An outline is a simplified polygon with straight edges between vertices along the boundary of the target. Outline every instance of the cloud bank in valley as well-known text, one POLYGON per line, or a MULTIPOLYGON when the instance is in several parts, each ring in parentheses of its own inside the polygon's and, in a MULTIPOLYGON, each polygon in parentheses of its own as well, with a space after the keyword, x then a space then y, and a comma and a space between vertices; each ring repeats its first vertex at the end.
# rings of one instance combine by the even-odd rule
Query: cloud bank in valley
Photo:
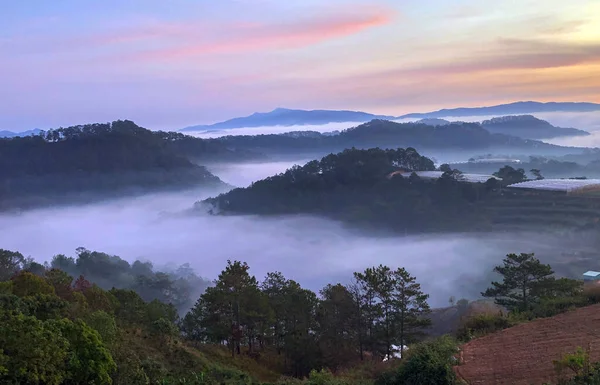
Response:
POLYGON ((245 127, 229 129, 185 132, 187 134, 202 138, 216 138, 229 135, 242 135, 279 134, 288 133, 294 131, 314 131, 322 133, 335 131, 339 130, 339 131, 362 124, 362 122, 338 122, 329 124, 315 125, 278 126, 269 126, 245 127))
POLYGON ((215 278, 225 265, 227 259, 247 261, 253 272, 260 279, 269 271, 280 271, 311 289, 318 290, 328 283, 349 282, 353 272, 380 263, 396 267, 404 266, 422 282, 424 287, 432 296, 432 304, 443 305, 449 295, 475 295, 473 288, 460 284, 481 278, 502 255, 493 246, 480 238, 455 236, 411 238, 376 238, 355 233, 332 221, 310 217, 262 218, 249 216, 231 217, 160 215, 162 210, 175 211, 188 206, 192 193, 155 195, 94 205, 30 211, 20 215, 0 216, 0 243, 3 248, 20 251, 39 260, 50 260, 53 255, 60 253, 73 255, 76 248, 80 246, 117 255, 129 261, 137 259, 150 260, 157 266, 190 263, 201 276, 215 278))
MULTIPOLYGON (((198 190, 173 193, 156 194, 104 202, 99 204, 27 211, 18 215, 0 215, 0 247, 20 251, 37 259, 48 261, 57 253, 74 255, 75 249, 80 246, 117 255, 129 261, 137 259, 151 260, 158 268, 189 263, 203 277, 214 279, 225 265, 227 259, 247 261, 259 280, 269 271, 281 271, 287 277, 298 281, 307 288, 317 291, 328 283, 350 283, 352 273, 374 265, 385 264, 394 267, 403 266, 421 282, 425 291, 431 294, 431 305, 445 306, 449 296, 477 298, 481 289, 489 282, 491 268, 508 252, 537 251, 539 246, 531 243, 532 238, 525 236, 484 236, 452 234, 444 235, 426 235, 418 237, 376 236, 349 229, 337 222, 311 216, 263 218, 252 216, 215 217, 206 215, 183 215, 194 201, 205 198, 212 193, 198 190)), ((262 164, 257 169, 247 165, 231 166, 226 181, 242 187, 266 173, 271 174, 287 168, 288 164, 262 164)))
MULTIPOLYGON (((545 120, 556 126, 578 128, 592 133, 592 136, 582 137, 571 137, 555 138, 543 141, 554 144, 567 146, 590 147, 600 147, 600 111, 594 112, 562 112, 530 113, 535 117, 545 120)), ((242 128, 220 130, 209 132, 190 132, 187 134, 203 138, 216 138, 228 135, 248 135, 271 134, 279 134, 294 131, 315 131, 323 133, 342 130, 360 125, 360 122, 344 122, 319 125, 285 126, 246 127, 242 128)), ((443 117, 442 119, 450 121, 479 122, 502 115, 489 115, 487 116, 469 116, 453 117, 455 116, 443 117)), ((409 118, 411 119, 400 119, 395 121, 401 123, 410 122, 414 122, 421 119, 409 118)))

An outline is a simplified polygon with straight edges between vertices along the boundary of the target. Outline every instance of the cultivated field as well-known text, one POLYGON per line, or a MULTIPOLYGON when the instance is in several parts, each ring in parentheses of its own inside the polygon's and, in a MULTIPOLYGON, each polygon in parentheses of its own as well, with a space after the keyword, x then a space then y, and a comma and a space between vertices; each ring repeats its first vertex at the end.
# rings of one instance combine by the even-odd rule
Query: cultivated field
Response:
POLYGON ((540 319, 476 339, 462 346, 460 365, 456 367, 457 374, 468 384, 495 384, 532 385, 550 382, 556 383, 557 377, 552 361, 562 358, 565 353, 574 353, 578 346, 590 351, 591 362, 600 361, 600 305, 593 305, 549 318, 540 319))

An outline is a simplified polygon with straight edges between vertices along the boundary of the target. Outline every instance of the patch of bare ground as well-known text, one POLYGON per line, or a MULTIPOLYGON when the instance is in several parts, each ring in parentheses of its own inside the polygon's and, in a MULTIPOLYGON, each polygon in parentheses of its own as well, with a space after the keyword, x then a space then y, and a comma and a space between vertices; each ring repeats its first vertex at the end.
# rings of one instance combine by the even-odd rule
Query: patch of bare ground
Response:
POLYGON ((455 367, 458 376, 470 385, 481 384, 494 384, 531 385, 557 381, 557 375, 553 366, 553 360, 558 360, 568 353, 572 353, 579 347, 590 350, 590 361, 600 361, 600 305, 592 305, 548 318, 539 319, 470 341, 461 347, 460 364, 455 367))

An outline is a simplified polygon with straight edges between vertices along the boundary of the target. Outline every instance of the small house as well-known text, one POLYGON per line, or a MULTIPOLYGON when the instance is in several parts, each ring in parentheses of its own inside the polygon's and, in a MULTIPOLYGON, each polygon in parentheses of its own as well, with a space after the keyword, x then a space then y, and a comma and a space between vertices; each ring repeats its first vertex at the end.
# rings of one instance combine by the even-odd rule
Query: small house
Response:
POLYGON ((584 281, 600 281, 600 272, 594 271, 588 271, 584 273, 583 276, 584 281))

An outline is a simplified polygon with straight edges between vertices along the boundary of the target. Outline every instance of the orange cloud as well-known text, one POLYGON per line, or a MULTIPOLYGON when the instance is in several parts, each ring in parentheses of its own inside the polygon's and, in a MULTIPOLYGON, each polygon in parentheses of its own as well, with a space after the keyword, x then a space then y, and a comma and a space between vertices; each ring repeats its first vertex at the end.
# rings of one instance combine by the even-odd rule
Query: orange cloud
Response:
POLYGON ((550 43, 530 40, 500 39, 486 51, 472 52, 468 59, 449 60, 445 62, 414 67, 385 70, 375 73, 363 75, 374 80, 383 79, 439 78, 454 75, 484 73, 512 70, 535 70, 570 67, 581 65, 600 63, 600 44, 550 43))
POLYGON ((337 38, 341 38, 359 33, 365 30, 390 23, 392 19, 390 10, 379 10, 368 14, 343 14, 327 17, 323 17, 302 22, 274 24, 242 23, 228 27, 225 38, 187 44, 178 44, 174 47, 167 47, 137 54, 134 58, 141 59, 162 60, 175 59, 212 54, 240 53, 272 49, 302 48, 337 38))

